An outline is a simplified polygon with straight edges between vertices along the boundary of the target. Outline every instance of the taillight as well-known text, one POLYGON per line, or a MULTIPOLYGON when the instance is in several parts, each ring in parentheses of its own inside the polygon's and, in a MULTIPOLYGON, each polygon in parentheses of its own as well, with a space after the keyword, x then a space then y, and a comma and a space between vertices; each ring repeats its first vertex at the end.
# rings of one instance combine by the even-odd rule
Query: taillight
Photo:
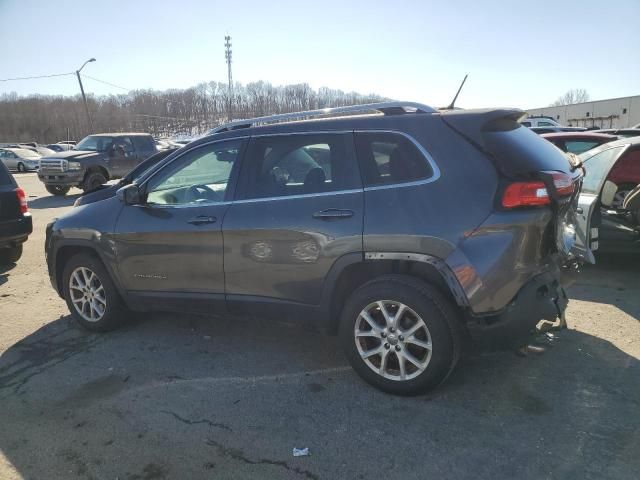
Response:
MULTIPOLYGON (((506 208, 513 208, 525 206, 539 206, 548 205, 552 202, 544 182, 538 181, 532 181, 530 182, 515 182, 508 185, 505 190, 502 199, 502 206, 506 208)), ((568 174, 557 172, 551 174, 558 197, 567 196, 573 194, 575 187, 572 177, 568 174)))
POLYGON ((20 212, 23 214, 28 212, 28 206, 26 196, 24 190, 20 188, 15 189, 20 208, 20 212))

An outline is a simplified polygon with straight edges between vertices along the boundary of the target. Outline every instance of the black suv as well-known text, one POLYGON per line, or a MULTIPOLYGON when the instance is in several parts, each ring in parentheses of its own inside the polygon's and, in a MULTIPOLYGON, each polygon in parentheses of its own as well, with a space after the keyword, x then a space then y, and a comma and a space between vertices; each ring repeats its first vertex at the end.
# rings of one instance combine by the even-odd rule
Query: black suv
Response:
POLYGON ((91 135, 86 137, 75 146, 73 150, 57 153, 41 159, 38 177, 44 184, 48 192, 55 195, 66 195, 71 187, 79 187, 86 192, 94 190, 109 180, 122 177, 128 172, 157 151, 155 141, 151 135, 140 133, 111 133, 91 135))
POLYGON ((13 177, 7 169, 4 164, 0 163, 0 265, 4 266, 18 261, 22 254, 23 244, 27 239, 32 230, 32 220, 31 215, 28 211, 27 202, 25 193, 16 183, 13 177))
POLYGON ((74 209, 47 227, 46 248, 51 282, 80 325, 92 330, 107 331, 122 323, 129 311, 227 312, 310 320, 338 334, 352 366, 368 382, 388 392, 412 395, 440 384, 455 366, 464 345, 473 343, 487 349, 524 345, 540 320, 561 318, 568 302, 560 281, 562 265, 591 255, 584 219, 575 218, 583 172, 558 149, 518 123, 522 110, 439 111, 420 104, 394 102, 266 117, 229 124, 179 150, 117 192, 117 196, 74 209))

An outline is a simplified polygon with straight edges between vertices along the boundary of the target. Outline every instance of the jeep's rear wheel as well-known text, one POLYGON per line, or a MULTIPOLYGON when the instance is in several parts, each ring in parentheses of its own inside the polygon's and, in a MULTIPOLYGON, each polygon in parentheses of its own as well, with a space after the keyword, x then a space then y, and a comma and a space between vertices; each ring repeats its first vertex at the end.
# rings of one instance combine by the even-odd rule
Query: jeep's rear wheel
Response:
POLYGON ((66 195, 69 191, 71 187, 67 187, 59 185, 45 185, 46 190, 51 194, 58 196, 62 196, 66 195))
POLYGON ((457 316, 456 310, 446 298, 433 287, 417 279, 401 275, 385 275, 369 282, 357 289, 348 300, 343 311, 340 327, 340 335, 343 348, 352 366, 363 379, 380 389, 394 394, 407 395, 419 394, 437 386, 448 376, 455 366, 460 354, 460 340, 456 326, 457 316))
POLYGON ((86 177, 82 187, 85 192, 90 192, 97 189, 102 185, 107 182, 107 179, 103 173, 99 172, 91 172, 86 177))
POLYGON ((82 253, 71 258, 64 268, 63 277, 63 284, 65 300, 72 315, 79 325, 89 330, 96 331, 107 331, 116 328, 126 320, 127 312, 123 302, 118 293, 108 273, 98 258, 88 254, 82 253))

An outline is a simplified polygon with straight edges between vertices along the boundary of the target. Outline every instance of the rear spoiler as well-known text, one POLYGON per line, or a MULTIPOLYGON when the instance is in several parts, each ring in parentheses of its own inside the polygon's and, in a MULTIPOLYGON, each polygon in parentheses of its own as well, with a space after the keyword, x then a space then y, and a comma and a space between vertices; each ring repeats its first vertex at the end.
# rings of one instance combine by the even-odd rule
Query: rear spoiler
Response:
POLYGON ((483 109, 454 111, 441 111, 441 118, 446 124, 473 144, 483 152, 487 153, 482 133, 488 132, 509 131, 521 126, 518 122, 527 114, 523 110, 511 108, 504 108, 500 109, 483 109))

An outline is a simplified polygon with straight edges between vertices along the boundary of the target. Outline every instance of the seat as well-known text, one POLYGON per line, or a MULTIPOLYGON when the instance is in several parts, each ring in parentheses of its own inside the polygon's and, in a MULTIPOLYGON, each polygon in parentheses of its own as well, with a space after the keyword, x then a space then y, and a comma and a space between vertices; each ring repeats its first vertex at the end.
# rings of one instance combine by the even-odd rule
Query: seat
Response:
POLYGON ((304 193, 314 193, 323 191, 325 186, 326 176, 323 169, 319 167, 315 167, 310 170, 305 177, 304 184, 304 193))

